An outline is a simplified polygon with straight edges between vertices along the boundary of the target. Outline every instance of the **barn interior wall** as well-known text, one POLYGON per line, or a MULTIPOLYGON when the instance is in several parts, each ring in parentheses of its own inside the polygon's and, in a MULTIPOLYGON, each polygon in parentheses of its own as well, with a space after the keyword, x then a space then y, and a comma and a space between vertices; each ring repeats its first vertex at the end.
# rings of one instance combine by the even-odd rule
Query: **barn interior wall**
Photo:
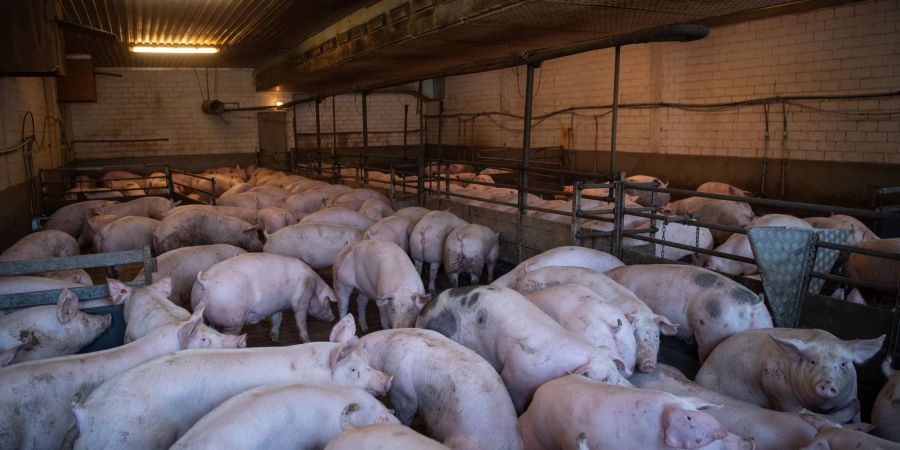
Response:
MULTIPOLYGON (((620 101, 624 104, 669 102, 697 104, 728 103, 777 96, 847 96, 895 91, 900 84, 900 3, 878 0, 711 28, 708 38, 688 43, 656 43, 622 47, 620 101)), ((875 167, 900 163, 900 124, 892 113, 900 109, 900 96, 860 99, 779 101, 766 106, 760 104, 702 108, 661 107, 620 109, 617 150, 627 153, 654 155, 707 156, 754 159, 768 158, 806 161, 867 163, 875 167)), ((609 149, 610 128, 612 91, 614 49, 605 49, 544 62, 535 72, 532 147, 557 147, 578 152, 603 152, 609 149), (572 107, 578 110, 546 116, 572 107)), ((481 147, 521 147, 522 137, 521 117, 524 105, 525 68, 517 68, 446 78, 444 143, 481 147)), ((428 120, 429 143, 437 142, 436 120, 428 120)), ((856 175, 866 177, 865 169, 856 175)))
MULTIPOLYGON (((169 139, 165 141, 134 143, 108 143, 78 142, 74 147, 77 160, 132 157, 155 157, 173 155, 211 155, 255 152, 258 148, 257 111, 226 112, 219 117, 201 112, 202 100, 213 98, 227 103, 226 107, 253 107, 274 105, 276 100, 290 102, 292 94, 287 92, 256 92, 252 69, 223 69, 211 70, 184 68, 148 69, 126 68, 103 68, 104 72, 118 73, 123 76, 97 76, 97 102, 68 104, 64 106, 71 119, 73 140, 169 139)), ((216 165, 216 161, 209 161, 210 166, 216 165)))
MULTIPOLYGON (((0 147, 5 148, 22 142, 23 121, 27 112, 32 112, 34 128, 30 119, 24 122, 24 136, 35 134, 36 142, 32 145, 33 169, 36 175, 38 169, 58 167, 66 163, 68 158, 61 144, 60 121, 60 112, 57 102, 56 81, 51 78, 0 77, 0 147)), ((26 175, 22 150, 0 155, 0 239, 0 249, 4 249, 30 231, 29 225, 31 217, 27 200, 25 185, 26 175)))

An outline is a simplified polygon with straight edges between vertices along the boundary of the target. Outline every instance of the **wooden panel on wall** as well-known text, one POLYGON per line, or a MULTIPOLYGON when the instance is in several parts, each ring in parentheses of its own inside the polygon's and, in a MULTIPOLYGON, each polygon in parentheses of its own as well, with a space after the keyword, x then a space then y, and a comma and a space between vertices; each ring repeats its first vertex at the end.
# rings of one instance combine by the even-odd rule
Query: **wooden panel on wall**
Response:
POLYGON ((89 57, 72 57, 66 56, 66 75, 57 79, 58 95, 59 102, 93 102, 97 100, 97 93, 93 62, 89 57))

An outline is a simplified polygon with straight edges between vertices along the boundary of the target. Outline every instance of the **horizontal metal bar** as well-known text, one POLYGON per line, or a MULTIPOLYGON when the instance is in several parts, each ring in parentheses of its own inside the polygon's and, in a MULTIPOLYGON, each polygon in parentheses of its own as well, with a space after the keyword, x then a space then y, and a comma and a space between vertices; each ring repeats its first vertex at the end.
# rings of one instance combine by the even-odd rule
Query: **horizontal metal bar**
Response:
POLYGON ((896 294, 898 290, 896 287, 890 287, 874 283, 832 274, 828 274, 815 271, 811 271, 811 276, 827 280, 834 281, 860 287, 871 290, 883 293, 896 294))
POLYGON ((634 210, 635 209, 626 209, 626 214, 635 216, 659 220, 670 223, 679 223, 691 226, 698 226, 711 229, 741 234, 746 234, 746 229, 728 226, 698 221, 699 220, 690 221, 686 219, 676 220, 670 220, 669 216, 653 213, 646 213, 634 210))
POLYGON ((854 208, 820 205, 808 203, 758 198, 709 193, 680 189, 653 187, 649 187, 644 183, 629 183, 625 182, 625 189, 632 189, 700 197, 741 202, 753 205, 768 206, 828 213, 836 213, 869 218, 900 220, 900 214, 880 212, 854 208))
POLYGON ((602 237, 609 237, 613 236, 613 232, 609 231, 598 231, 593 230, 589 231, 581 232, 576 235, 576 238, 581 239, 587 238, 602 237))
POLYGON ((154 142, 164 142, 169 141, 169 138, 147 138, 143 139, 78 139, 70 141, 72 144, 79 143, 131 143, 154 142))
POLYGON ((697 247, 659 239, 653 238, 636 233, 627 230, 622 233, 623 236, 643 241, 682 249, 706 254, 708 255, 720 257, 740 262, 756 265, 755 259, 740 256, 713 250, 709 250, 697 247))
POLYGON ((0 262, 0 276, 9 276, 83 268, 102 267, 144 262, 144 254, 142 249, 129 251, 83 255, 36 260, 29 260, 0 262))
POLYGON ((861 254, 874 257, 900 261, 900 254, 892 253, 869 249, 861 247, 856 247, 820 241, 816 244, 819 247, 861 254))
POLYGON ((517 208, 518 207, 516 203, 512 203, 500 201, 492 199, 486 199, 467 195, 450 192, 442 191, 430 190, 426 188, 426 191, 432 193, 446 194, 457 197, 469 199, 486 203, 496 204, 506 206, 517 208))
MULTIPOLYGON (((62 289, 23 293, 0 295, 0 310, 7 309, 56 304, 62 289)), ((72 292, 78 297, 80 301, 85 301, 105 298, 109 297, 108 286, 104 284, 98 285, 70 288, 67 289, 72 292)), ((137 287, 145 286, 143 281, 133 281, 125 284, 130 286, 137 287)))

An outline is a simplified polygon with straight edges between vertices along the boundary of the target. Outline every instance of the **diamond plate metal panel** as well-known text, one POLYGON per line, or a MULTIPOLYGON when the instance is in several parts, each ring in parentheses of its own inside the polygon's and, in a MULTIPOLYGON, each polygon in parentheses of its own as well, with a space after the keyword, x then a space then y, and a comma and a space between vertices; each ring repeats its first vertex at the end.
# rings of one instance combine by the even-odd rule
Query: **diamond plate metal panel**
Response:
POLYGON ((797 327, 805 289, 815 253, 816 233, 808 229, 792 229, 781 227, 753 227, 746 231, 758 266, 760 270, 764 290, 768 298, 774 324, 778 327, 797 327))
MULTIPOLYGON (((840 253, 838 250, 822 248, 818 248, 812 270, 816 272, 829 273, 834 265, 840 253)), ((831 229, 825 229, 815 228, 814 230, 820 242, 826 242, 836 244, 845 244, 849 234, 847 230, 831 229)), ((818 294, 824 285, 825 280, 817 278, 811 278, 809 284, 808 292, 818 294)))

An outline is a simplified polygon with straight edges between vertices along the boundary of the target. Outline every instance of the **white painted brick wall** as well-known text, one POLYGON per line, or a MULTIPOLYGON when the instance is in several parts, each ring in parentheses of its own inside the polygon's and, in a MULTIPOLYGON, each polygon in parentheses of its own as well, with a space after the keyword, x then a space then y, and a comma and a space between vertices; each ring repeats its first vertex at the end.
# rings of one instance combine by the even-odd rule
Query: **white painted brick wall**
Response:
MULTIPOLYGON (((407 142, 411 146, 419 143, 419 116, 416 111, 417 103, 415 96, 402 94, 374 92, 367 97, 369 141, 369 146, 403 145, 403 133, 404 105, 408 105, 407 142)), ((362 100, 358 93, 335 96, 334 103, 338 147, 344 145, 362 147, 362 100)), ((315 103, 305 103, 297 106, 297 131, 300 135, 299 144, 301 148, 315 148, 316 140, 315 103)), ((332 101, 330 97, 321 101, 319 107, 322 148, 332 148, 332 101)))
MULTIPOLYGON (((732 102, 771 96, 818 95, 850 95, 900 90, 900 5, 894 0, 878 0, 713 28, 707 38, 689 43, 659 43, 627 46, 622 48, 621 103, 660 102, 697 103, 732 102)), ((892 97, 860 100, 789 102, 785 104, 788 134, 784 147, 790 159, 900 163, 900 126, 896 116, 884 113, 900 110, 900 99, 892 97)), ((672 108, 656 109, 622 109, 619 114, 618 147, 621 151, 744 157, 761 157, 766 147, 764 106, 759 105, 714 111, 696 111, 672 108)), ((535 75, 534 116, 571 107, 610 104, 612 96, 613 49, 606 49, 545 62, 535 75)), ((518 68, 447 78, 445 106, 446 114, 496 112, 522 115, 524 104, 525 69, 518 68)), ((535 122, 532 135, 533 147, 560 146, 582 150, 608 149, 610 120, 607 108, 559 115, 535 122)), ((445 119, 443 142, 450 143, 516 147, 521 145, 521 120, 501 116, 479 117, 473 120, 445 119)), ((780 103, 769 106, 769 157, 781 157, 784 115, 780 103)), ((436 142, 436 120, 429 120, 429 142, 436 142)))
MULTIPOLYGON (((21 142, 22 123, 26 111, 31 111, 34 118, 34 130, 37 141, 32 147, 35 176, 38 170, 44 168, 54 168, 66 163, 61 149, 59 127, 57 123, 47 118, 60 119, 60 112, 56 102, 57 97, 55 80, 51 78, 23 77, 0 77, 0 147, 12 146, 21 142)), ((25 170, 21 151, 0 155, 0 191, 25 182, 25 170)), ((31 123, 29 119, 26 126, 26 135, 31 133, 31 123)))
MULTIPOLYGON (((97 102, 66 104, 73 128, 71 135, 75 139, 124 139, 169 138, 166 142, 130 144, 118 143, 79 143, 75 145, 76 158, 82 159, 153 155, 241 153, 255 152, 258 148, 257 115, 255 111, 230 112, 223 115, 224 120, 201 112, 201 104, 206 94, 206 72, 202 69, 145 69, 105 68, 109 72, 121 73, 123 77, 97 76, 97 102)), ((209 73, 209 90, 215 90, 213 96, 224 102, 237 102, 243 107, 274 105, 276 100, 289 101, 292 94, 284 92, 256 92, 253 82, 253 69, 220 69, 209 73)))

